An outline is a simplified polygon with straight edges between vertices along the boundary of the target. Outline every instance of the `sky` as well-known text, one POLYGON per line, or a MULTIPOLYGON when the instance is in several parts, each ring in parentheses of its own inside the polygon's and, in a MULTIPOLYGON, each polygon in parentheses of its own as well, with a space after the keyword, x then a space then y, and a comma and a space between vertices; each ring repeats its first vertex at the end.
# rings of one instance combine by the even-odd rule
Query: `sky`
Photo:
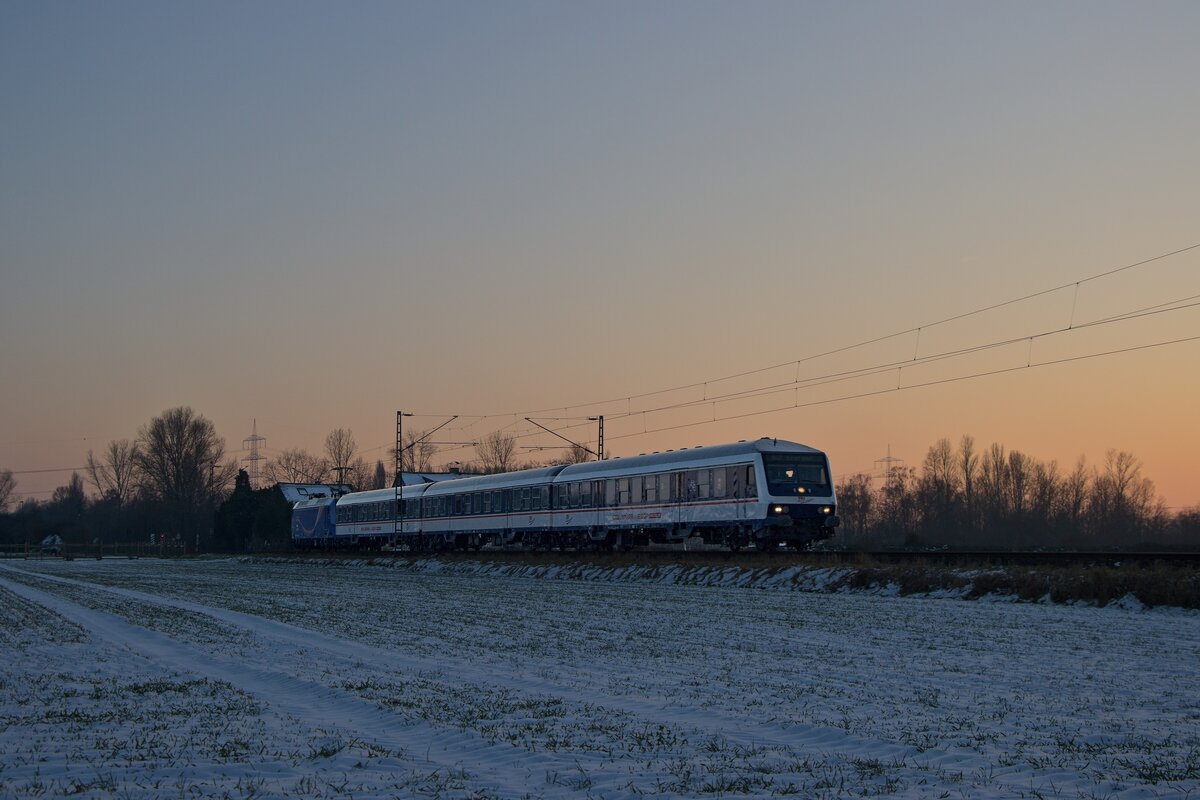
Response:
MULTIPOLYGON (((1109 448, 1134 453, 1171 508, 1199 504, 1200 339, 1200 200, 1200 5, 1193 3, 716 2, 496 3, 49 3, 12 0, 0 8, 0 468, 15 471, 20 495, 46 499, 70 469, 167 409, 186 404, 213 421, 235 459, 255 424, 269 457, 291 447, 318 451, 330 429, 351 428, 368 462, 387 457, 399 409, 418 430, 460 415, 440 436, 463 443, 502 428, 530 447, 560 444, 524 421, 526 415, 596 445, 590 416, 605 414, 608 451, 614 456, 772 435, 827 450, 837 475, 878 471, 886 454, 917 467, 935 440, 970 435, 1070 469, 1081 456, 1098 465, 1109 448), (1152 315, 1089 325, 1153 308, 1152 315)), ((471 459, 468 446, 440 458, 471 459)))

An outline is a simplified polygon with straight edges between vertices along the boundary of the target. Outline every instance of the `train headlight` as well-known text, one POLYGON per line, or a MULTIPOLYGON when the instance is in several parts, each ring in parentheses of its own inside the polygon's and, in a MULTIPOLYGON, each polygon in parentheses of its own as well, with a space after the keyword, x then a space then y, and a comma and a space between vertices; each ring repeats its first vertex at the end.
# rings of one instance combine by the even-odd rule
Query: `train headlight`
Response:
POLYGON ((825 506, 821 508, 821 513, 824 515, 828 515, 832 513, 833 508, 829 506, 825 506))
POLYGON ((796 492, 797 490, 797 493, 802 495, 806 493, 806 491, 805 487, 797 487, 796 492))
POLYGON ((780 505, 776 505, 772 507, 772 513, 778 515, 785 514, 787 510, 785 506, 780 505))

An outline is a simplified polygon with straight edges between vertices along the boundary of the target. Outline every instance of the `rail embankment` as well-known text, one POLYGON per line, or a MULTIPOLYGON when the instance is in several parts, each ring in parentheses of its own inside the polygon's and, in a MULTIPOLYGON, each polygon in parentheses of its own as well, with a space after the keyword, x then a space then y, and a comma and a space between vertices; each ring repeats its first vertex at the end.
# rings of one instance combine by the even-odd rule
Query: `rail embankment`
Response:
POLYGON ((994 558, 977 558, 967 555, 953 561, 910 559, 898 563, 865 555, 850 558, 824 559, 819 557, 789 558, 763 554, 716 557, 712 554, 674 553, 644 553, 610 554, 498 552, 412 556, 311 555, 294 558, 351 566, 553 580, 674 584, 692 586, 738 586, 760 590, 912 596, 995 602, 1031 602, 1136 608, 1170 607, 1200 610, 1200 570, 1188 562, 1145 560, 1039 564, 996 564, 994 558))

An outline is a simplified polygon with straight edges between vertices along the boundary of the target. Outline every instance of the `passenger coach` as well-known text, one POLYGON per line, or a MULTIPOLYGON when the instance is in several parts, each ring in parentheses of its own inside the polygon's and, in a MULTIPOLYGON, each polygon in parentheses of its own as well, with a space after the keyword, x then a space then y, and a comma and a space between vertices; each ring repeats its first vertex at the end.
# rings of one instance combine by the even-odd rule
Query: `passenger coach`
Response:
POLYGON ((324 506, 329 523, 315 522, 316 508, 297 503, 292 532, 297 545, 379 547, 389 543, 417 550, 477 548, 487 544, 531 547, 628 548, 654 543, 677 543, 694 537, 736 550, 749 545, 768 551, 784 544, 800 549, 831 535, 839 523, 828 460, 823 452, 801 444, 766 438, 757 441, 693 448, 611 460, 459 479, 403 488, 399 503, 395 488, 348 494, 324 506))

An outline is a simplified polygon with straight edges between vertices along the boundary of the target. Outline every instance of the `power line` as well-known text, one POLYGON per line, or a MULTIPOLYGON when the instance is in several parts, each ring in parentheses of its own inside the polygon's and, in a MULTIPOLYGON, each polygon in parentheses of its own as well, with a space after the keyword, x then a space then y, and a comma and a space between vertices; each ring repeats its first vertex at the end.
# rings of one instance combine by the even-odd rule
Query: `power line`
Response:
POLYGON ((879 363, 846 371, 815 376, 713 396, 624 413, 610 414, 609 419, 621 419, 634 416, 753 398, 803 388, 809 388, 868 377, 894 370, 921 366, 990 350, 999 349, 1023 342, 1036 340, 1099 326, 1118 323, 1198 307, 1200 302, 1182 304, 1198 295, 1143 309, 1139 309, 1072 327, 1063 327, 924 356, 879 363))
POLYGON ((65 472, 82 471, 88 469, 85 467, 72 467, 68 468, 55 468, 31 470, 9 470, 13 475, 54 473, 65 472))
MULTIPOLYGON (((593 407, 697 388, 779 369, 838 354, 912 334, 998 309, 1010 306, 1096 281, 1200 248, 1200 243, 1195 244, 1081 278, 1073 281, 1008 300, 994 303, 917 326, 814 354, 772 365, 705 380, 645 392, 599 400, 521 411, 462 416, 477 417, 481 420, 502 417, 521 417, 541 414, 562 410, 565 414, 571 409, 593 407)), ((1063 330, 1074 328, 1073 320, 1063 330)))
POLYGON ((979 372, 955 377, 935 380, 802 403, 796 402, 791 405, 671 426, 608 437, 612 439, 622 439, 655 433, 705 425, 717 422, 753 417, 799 408, 805 408, 901 392, 913 389, 953 383, 978 378, 1061 364, 1191 342, 1200 341, 1200 335, 1177 339, 1042 362, 979 372))

